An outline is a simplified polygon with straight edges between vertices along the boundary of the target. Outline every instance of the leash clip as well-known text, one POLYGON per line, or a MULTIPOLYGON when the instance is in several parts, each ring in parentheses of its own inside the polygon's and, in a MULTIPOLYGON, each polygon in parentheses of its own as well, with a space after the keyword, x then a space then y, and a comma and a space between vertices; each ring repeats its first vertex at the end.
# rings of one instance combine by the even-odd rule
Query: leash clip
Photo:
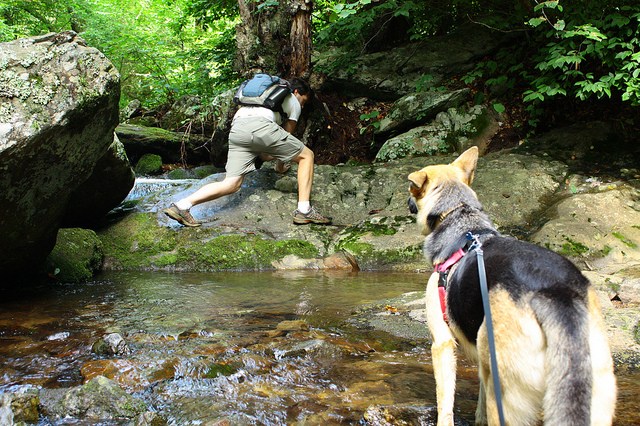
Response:
POLYGON ((466 239, 467 239, 470 243, 468 251, 479 250, 481 249, 482 245, 482 244, 479 240, 479 236, 476 234, 474 234, 470 231, 465 234, 466 239))
POLYGON ((439 275, 438 287, 447 288, 448 278, 448 271, 441 271, 440 270, 439 275))

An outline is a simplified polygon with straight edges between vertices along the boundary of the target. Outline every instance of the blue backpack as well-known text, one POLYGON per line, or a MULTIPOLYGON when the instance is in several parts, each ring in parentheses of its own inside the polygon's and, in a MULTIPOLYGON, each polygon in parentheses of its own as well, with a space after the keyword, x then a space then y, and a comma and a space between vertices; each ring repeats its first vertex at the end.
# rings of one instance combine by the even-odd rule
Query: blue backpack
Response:
POLYGON ((245 106, 260 106, 268 108, 275 111, 281 111, 282 102, 286 96, 292 93, 289 82, 277 76, 272 76, 268 74, 259 73, 252 78, 243 82, 238 89, 233 99, 234 103, 245 106))

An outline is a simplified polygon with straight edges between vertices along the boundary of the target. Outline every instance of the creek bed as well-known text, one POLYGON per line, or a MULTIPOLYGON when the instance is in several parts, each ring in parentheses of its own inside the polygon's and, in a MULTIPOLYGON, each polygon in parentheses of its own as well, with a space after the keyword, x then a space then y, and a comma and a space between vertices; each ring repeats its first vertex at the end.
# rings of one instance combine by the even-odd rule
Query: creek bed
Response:
MULTIPOLYGON (((234 424, 360 424, 365 410, 373 404, 435 406, 435 387, 426 332, 415 320, 404 334, 381 331, 369 318, 404 315, 389 301, 406 293, 424 291, 425 274, 270 272, 248 273, 184 273, 112 272, 101 275, 96 281, 80 285, 58 285, 3 296, 0 302, 0 392, 12 392, 25 386, 40 389, 80 386, 84 380, 101 374, 109 377, 173 425, 194 425, 221 420, 234 424), (109 333, 120 333, 131 352, 118 356, 99 356, 92 352, 92 345, 109 333)), ((455 409, 462 418, 472 422, 477 398, 476 368, 460 360, 455 409)), ((620 388, 617 425, 640 424, 640 415, 635 398, 639 385, 637 372, 619 376, 620 388)), ((41 425, 84 424, 81 419, 42 419, 41 425)), ((105 424, 127 424, 114 421, 105 424)))

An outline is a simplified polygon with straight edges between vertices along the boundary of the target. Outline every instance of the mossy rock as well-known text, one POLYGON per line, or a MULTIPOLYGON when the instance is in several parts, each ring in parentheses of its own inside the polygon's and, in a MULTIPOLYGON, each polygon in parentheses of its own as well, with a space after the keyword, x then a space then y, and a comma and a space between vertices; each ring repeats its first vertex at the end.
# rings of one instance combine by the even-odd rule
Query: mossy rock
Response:
POLYGON ((171 171, 167 173, 167 178, 170 179, 174 180, 189 179, 194 177, 193 173, 187 169, 182 168, 178 168, 178 169, 171 170, 171 171))
POLYGON ((216 173, 219 173, 224 172, 224 169, 221 169, 212 165, 204 165, 206 166, 201 166, 193 168, 193 173, 195 174, 196 178, 202 179, 216 173))
POLYGON ((338 241, 333 250, 338 251, 345 251, 353 255, 362 269, 378 270, 383 269, 393 269, 394 265, 424 263, 424 256, 422 252, 422 238, 415 239, 417 244, 400 246, 392 241, 406 238, 403 230, 407 227, 413 227, 415 223, 415 218, 411 216, 397 216, 395 217, 383 217, 372 220, 367 220, 346 228, 341 232, 338 241))
POLYGON ((259 270, 274 269, 271 263, 291 254, 304 258, 313 258, 319 255, 318 249, 308 241, 293 239, 276 241, 272 239, 254 234, 227 234, 214 227, 186 228, 176 229, 158 226, 156 214, 148 213, 131 213, 116 224, 99 232, 104 245, 106 269, 144 270, 209 271, 236 270, 259 270))
POLYGON ((162 173, 162 166, 163 164, 161 156, 154 154, 144 154, 138 161, 135 167, 135 171, 137 175, 154 175, 162 173))
POLYGON ((93 276, 95 272, 101 268, 103 259, 102 243, 94 231, 80 228, 64 228, 59 230, 55 247, 49 255, 46 263, 49 274, 62 282, 71 282, 75 283, 90 280, 93 276))

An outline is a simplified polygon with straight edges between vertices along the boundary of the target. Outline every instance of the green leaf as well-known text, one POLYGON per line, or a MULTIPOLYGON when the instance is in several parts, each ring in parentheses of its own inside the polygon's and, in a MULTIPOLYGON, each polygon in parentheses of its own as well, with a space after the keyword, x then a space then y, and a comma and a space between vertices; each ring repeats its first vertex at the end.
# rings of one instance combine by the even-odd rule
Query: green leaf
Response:
POLYGON ((563 20, 559 20, 554 24, 554 28, 559 31, 561 31, 565 29, 565 21, 563 20))
POLYGON ((506 109, 504 105, 500 103, 494 103, 493 106, 494 110, 498 113, 500 114, 504 112, 506 109))
POLYGON ((527 23, 533 27, 537 27, 541 24, 547 21, 546 19, 542 17, 537 17, 539 18, 531 18, 527 23))

